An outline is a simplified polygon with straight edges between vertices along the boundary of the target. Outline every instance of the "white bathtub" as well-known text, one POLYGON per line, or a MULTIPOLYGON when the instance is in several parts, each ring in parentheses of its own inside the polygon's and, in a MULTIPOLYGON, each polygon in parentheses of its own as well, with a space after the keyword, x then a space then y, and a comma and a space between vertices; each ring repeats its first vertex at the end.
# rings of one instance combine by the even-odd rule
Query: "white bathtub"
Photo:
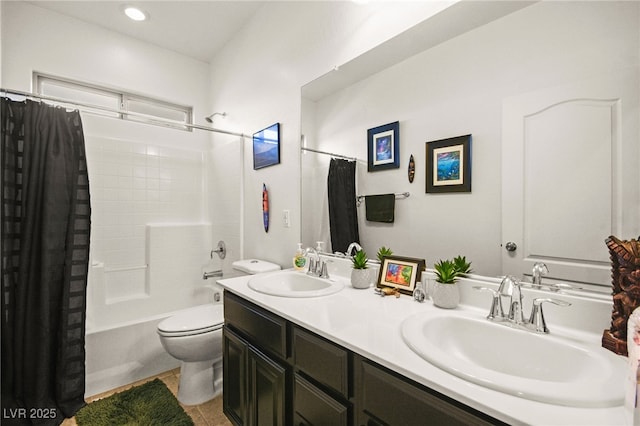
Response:
POLYGON ((159 322, 181 310, 206 303, 214 303, 214 292, 222 292, 213 279, 203 280, 202 272, 223 269, 225 279, 237 275, 232 266, 233 259, 229 256, 223 261, 210 258, 211 242, 211 225, 207 223, 186 224, 148 224, 146 228, 145 261, 123 265, 109 265, 95 259, 91 262, 87 292, 86 369, 86 387, 85 396, 91 396, 178 367, 180 363, 168 355, 162 347, 156 331, 159 322))

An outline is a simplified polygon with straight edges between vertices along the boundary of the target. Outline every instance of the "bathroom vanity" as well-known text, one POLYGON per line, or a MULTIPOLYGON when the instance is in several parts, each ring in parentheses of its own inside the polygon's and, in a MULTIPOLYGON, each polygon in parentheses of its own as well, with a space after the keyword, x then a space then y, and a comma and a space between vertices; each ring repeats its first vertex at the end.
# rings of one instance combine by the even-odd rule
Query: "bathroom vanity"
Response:
POLYGON ((239 386, 224 387, 224 412, 235 424, 310 425, 399 425, 422 424, 425 418, 436 424, 459 425, 480 425, 503 424, 501 422, 402 376, 376 363, 229 292, 225 292, 224 383, 239 383, 239 386))
MULTIPOLYGON (((495 390, 464 379, 435 366, 409 348, 402 335, 403 321, 426 316, 441 317, 449 312, 433 306, 431 302, 417 303, 410 297, 379 297, 372 289, 360 290, 349 287, 348 280, 331 270, 333 281, 345 280, 341 291, 322 297, 297 297, 275 296, 253 290, 248 284, 252 277, 240 277, 218 281, 225 290, 224 369, 224 411, 235 425, 269 424, 280 425, 380 425, 443 424, 452 425, 529 424, 580 425, 625 424, 625 414, 621 399, 614 404, 575 404, 580 406, 537 401, 495 390)), ((579 296, 557 295, 574 303, 573 312, 548 309, 547 320, 551 332, 593 344, 593 351, 601 353, 596 330, 600 325, 590 317, 603 317, 605 328, 608 305, 606 299, 582 301, 579 296)), ((478 280, 466 279, 461 282, 462 304, 452 315, 463 314, 475 320, 484 320, 491 300, 487 295, 473 290, 478 280)), ((626 361, 611 354, 617 378, 622 376, 626 361)), ((607 392, 622 395, 625 384, 615 382, 607 392)), ((583 371, 581 375, 599 375, 603 371, 583 371)), ((498 345, 510 342, 498 342, 496 357, 502 353, 498 345)), ((533 339, 551 337, 532 335, 533 339)))

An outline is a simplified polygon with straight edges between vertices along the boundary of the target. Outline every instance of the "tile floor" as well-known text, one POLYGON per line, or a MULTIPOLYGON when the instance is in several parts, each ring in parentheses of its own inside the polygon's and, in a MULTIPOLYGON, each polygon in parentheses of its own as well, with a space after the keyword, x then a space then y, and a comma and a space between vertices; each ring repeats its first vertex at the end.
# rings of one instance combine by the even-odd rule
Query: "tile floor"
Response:
MULTIPOLYGON (((187 406, 181 404, 186 412, 193 420, 196 426, 228 426, 232 425, 222 411, 222 396, 220 395, 212 400, 202 404, 194 406, 187 406)), ((145 379, 136 382, 122 387, 87 398, 86 401, 89 402, 107 397, 113 394, 157 378, 161 379, 172 392, 175 396, 177 394, 179 379, 179 368, 145 379)), ((74 418, 64 420, 61 426, 76 426, 76 422, 74 418)))

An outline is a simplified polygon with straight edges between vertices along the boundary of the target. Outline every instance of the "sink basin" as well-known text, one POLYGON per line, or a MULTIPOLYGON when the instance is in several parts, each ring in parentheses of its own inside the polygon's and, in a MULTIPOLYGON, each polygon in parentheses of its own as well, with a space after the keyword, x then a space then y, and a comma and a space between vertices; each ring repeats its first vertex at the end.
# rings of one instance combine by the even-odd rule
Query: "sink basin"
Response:
POLYGON ((251 289, 261 293, 277 296, 294 298, 317 297, 324 296, 336 293, 343 289, 344 285, 338 281, 310 276, 302 272, 292 271, 282 271, 284 272, 271 273, 253 277, 249 280, 248 285, 251 289))
POLYGON ((493 323, 482 317, 434 313, 421 313, 407 318, 402 325, 402 337, 406 344, 415 352, 430 363, 462 379, 499 391, 532 400, 559 405, 579 407, 607 407, 623 405, 624 400, 624 385, 626 381, 625 360, 604 349, 553 336, 536 334, 493 323))

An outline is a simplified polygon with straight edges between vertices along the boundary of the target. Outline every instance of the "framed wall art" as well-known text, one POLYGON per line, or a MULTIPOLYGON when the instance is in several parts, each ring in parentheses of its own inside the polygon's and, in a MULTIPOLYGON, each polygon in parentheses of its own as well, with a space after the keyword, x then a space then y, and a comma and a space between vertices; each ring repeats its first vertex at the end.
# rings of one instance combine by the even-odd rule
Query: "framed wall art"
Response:
POLYGON ((253 156, 254 170, 255 170, 281 163, 280 162, 280 123, 276 123, 268 127, 253 134, 253 156))
POLYGON ((426 193, 471 192, 471 135, 466 135, 429 142, 426 143, 426 193))
POLYGON ((426 263, 424 259, 420 259, 395 256, 388 256, 383 258, 379 271, 377 283, 376 287, 380 288, 385 287, 389 287, 397 289, 402 293, 411 294, 421 277, 421 273, 425 269, 426 263))
POLYGON ((396 168, 400 168, 399 135, 399 121, 387 124, 367 130, 368 146, 368 171, 370 172, 396 168))

